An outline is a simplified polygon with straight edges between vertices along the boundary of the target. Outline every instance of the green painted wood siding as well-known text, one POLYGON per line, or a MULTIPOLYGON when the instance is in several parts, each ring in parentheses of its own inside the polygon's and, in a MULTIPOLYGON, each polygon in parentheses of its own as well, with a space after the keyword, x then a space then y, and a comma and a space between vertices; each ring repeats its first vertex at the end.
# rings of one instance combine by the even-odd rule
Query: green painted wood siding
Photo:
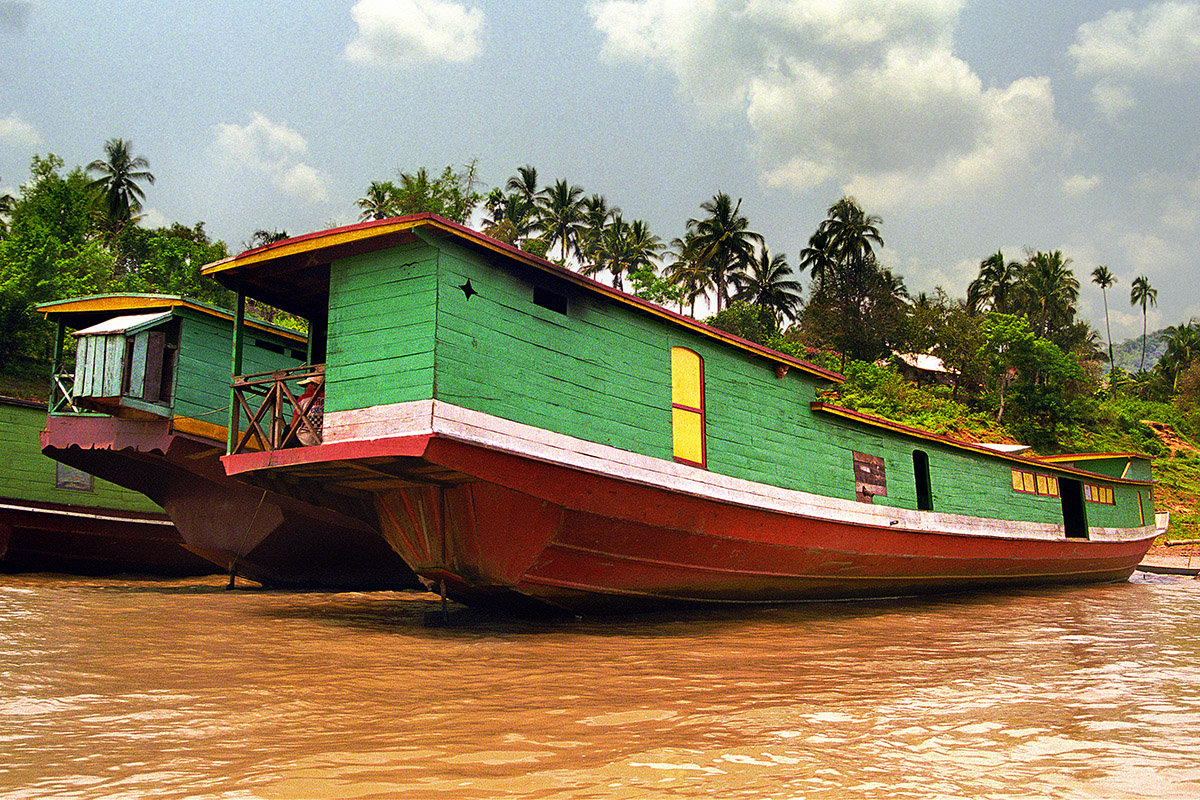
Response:
POLYGON ((95 478, 92 492, 56 488, 56 462, 41 453, 39 435, 45 425, 46 413, 45 408, 33 408, 0 400, 0 453, 5 465, 0 472, 0 497, 88 507, 162 513, 162 509, 141 494, 95 478))
POLYGON ((438 252, 425 244, 419 243, 339 261, 331 268, 328 346, 326 361, 326 411, 337 411, 432 398, 434 378, 434 325, 437 297, 438 252))
MULTIPOLYGON (((559 433, 671 461, 670 348, 681 345, 704 358, 707 468, 714 473, 845 499, 855 499, 854 451, 884 458, 888 492, 874 504, 917 509, 913 450, 927 452, 934 511, 1040 522, 1062 522, 1061 500, 1012 491, 1011 462, 856 423, 809 409, 823 383, 798 369, 776 379, 770 361, 585 292, 574 285, 512 263, 498 269, 483 256, 450 243, 415 244, 335 263, 331 272, 328 410, 346 410, 434 397, 446 402, 559 433), (534 285, 567 297, 566 315, 534 304, 534 285), (476 293, 468 298, 461 288, 468 280, 476 293)), ((1116 507, 1086 503, 1090 525, 1115 527, 1140 524, 1133 487, 1118 489, 1116 507)), ((1153 510, 1143 498, 1148 519, 1153 510)))
MULTIPOLYGON (((233 330, 230 321, 180 309, 175 312, 180 324, 180 338, 176 362, 175 395, 173 411, 176 415, 197 418, 219 425, 227 425, 227 418, 216 412, 229 408, 229 370, 233 330)), ((250 374, 297 366, 303 363, 303 355, 297 359, 291 351, 303 353, 305 345, 249 327, 243 354, 243 374, 250 374), (255 345, 258 339, 285 348, 285 353, 280 354, 255 345)))

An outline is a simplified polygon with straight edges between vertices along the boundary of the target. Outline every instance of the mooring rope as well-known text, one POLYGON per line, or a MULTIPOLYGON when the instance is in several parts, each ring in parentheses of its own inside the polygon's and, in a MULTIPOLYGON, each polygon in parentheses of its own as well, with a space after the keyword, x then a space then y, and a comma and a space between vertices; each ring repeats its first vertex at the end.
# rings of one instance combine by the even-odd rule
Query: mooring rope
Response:
POLYGON ((238 560, 242 557, 244 548, 257 517, 268 491, 264 489, 241 542, 233 560, 231 561, 229 571, 229 582, 226 589, 231 589, 235 588, 236 567, 238 560))

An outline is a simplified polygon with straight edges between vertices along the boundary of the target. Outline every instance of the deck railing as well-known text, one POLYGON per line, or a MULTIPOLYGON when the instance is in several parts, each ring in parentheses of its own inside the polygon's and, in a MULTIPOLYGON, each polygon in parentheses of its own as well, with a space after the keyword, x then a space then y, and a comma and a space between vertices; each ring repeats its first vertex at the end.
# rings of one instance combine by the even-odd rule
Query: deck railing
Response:
POLYGON ((56 414, 62 414, 73 413, 78 414, 86 412, 77 403, 74 396, 74 373, 57 373, 53 377, 49 402, 49 413, 56 414))
POLYGON ((319 444, 321 440, 321 422, 318 408, 323 407, 324 381, 324 365, 307 365, 293 368, 233 377, 232 385, 234 404, 231 454, 246 452, 251 449, 272 450, 311 444, 319 444), (289 385, 306 379, 316 379, 315 392, 301 399, 289 385), (246 423, 243 431, 242 425, 243 416, 246 423))

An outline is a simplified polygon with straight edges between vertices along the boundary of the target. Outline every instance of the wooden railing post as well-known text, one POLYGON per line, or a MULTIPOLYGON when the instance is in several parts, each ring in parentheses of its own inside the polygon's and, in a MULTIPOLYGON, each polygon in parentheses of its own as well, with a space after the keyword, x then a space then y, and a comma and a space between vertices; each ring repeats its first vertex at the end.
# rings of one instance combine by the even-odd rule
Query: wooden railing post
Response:
MULTIPOLYGON (((243 335, 245 312, 245 295, 240 288, 237 292, 235 311, 231 363, 231 377, 242 375, 242 364, 243 335)), ((227 437, 227 453, 233 453, 238 439, 238 423, 239 417, 238 390, 231 379, 230 390, 230 399, 229 422, 227 437)))

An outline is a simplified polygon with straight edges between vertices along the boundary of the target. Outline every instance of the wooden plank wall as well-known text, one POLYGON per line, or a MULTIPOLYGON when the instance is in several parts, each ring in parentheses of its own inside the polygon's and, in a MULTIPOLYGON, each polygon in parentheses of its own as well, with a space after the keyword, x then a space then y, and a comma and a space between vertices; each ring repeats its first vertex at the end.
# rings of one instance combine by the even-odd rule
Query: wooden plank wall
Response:
MULTIPOLYGON (((180 337, 176 366, 174 413, 181 416, 195 417, 219 425, 227 425, 228 419, 216 411, 229 408, 229 369, 232 344, 232 322, 186 311, 182 309, 176 312, 181 324, 180 337)), ((298 359, 291 354, 291 350, 304 351, 304 345, 253 329, 248 329, 243 356, 243 370, 247 374, 297 366, 303 363, 303 355, 298 359), (254 345, 259 339, 286 347, 285 354, 278 354, 254 345)))
POLYGON ((0 497, 91 507, 162 513, 162 509, 141 494, 98 479, 94 479, 92 492, 56 488, 56 462, 40 452, 39 435, 45 424, 46 412, 44 408, 33 408, 0 400, 0 453, 5 465, 0 472, 0 497))
MULTIPOLYGON (((496 269, 482 256, 447 242, 435 248, 419 243, 336 263, 331 273, 328 409, 347 410, 432 398, 556 432, 658 458, 671 459, 670 347, 692 348, 704 359, 708 469, 719 474, 850 500, 855 498, 854 451, 884 459, 888 494, 874 498, 874 504, 916 509, 917 501, 912 452, 919 448, 928 454, 935 511, 1041 522, 1062 521, 1059 499, 1014 493, 1011 482, 1011 463, 812 412, 809 406, 824 383, 796 369, 777 379, 770 361, 598 298, 565 281, 511 263, 496 269), (534 304, 534 285, 568 297, 566 315, 534 304), (475 293, 468 297, 461 288, 469 280, 475 293)), ((1089 524, 1101 526, 1138 525, 1135 489, 1118 487, 1118 506, 1088 504, 1089 524)))
POLYGON ((336 411, 365 408, 380 404, 432 398, 434 375, 433 344, 436 295, 437 250, 419 243, 339 261, 331 271, 327 371, 326 411, 336 411))

